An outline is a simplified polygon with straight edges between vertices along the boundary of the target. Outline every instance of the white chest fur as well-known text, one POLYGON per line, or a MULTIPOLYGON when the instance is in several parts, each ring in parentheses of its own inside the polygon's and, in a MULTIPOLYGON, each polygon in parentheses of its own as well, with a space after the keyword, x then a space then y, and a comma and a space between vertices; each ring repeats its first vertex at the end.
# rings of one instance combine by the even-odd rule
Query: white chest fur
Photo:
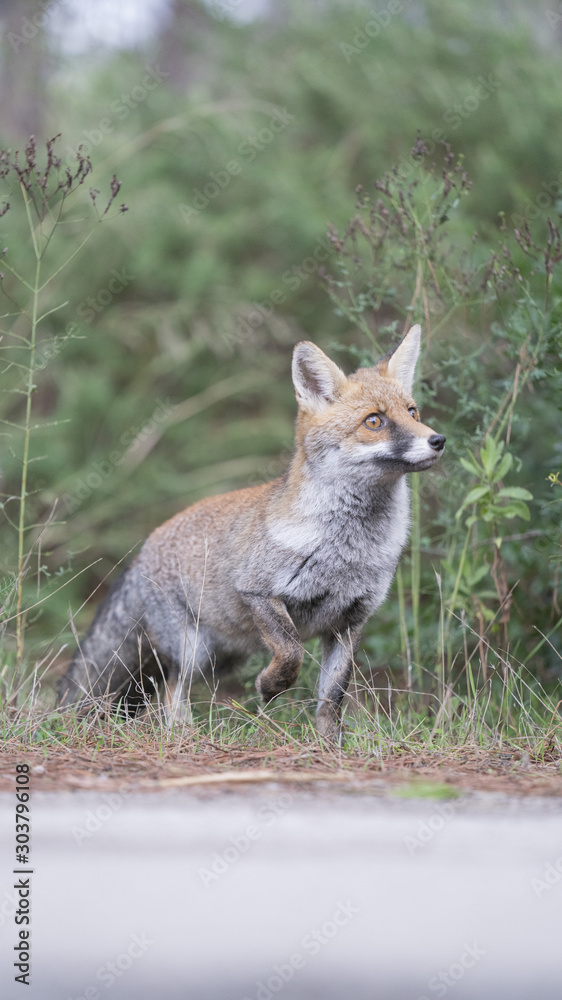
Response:
POLYGON ((281 561, 274 575, 274 589, 279 596, 296 601, 312 601, 322 594, 331 596, 337 604, 348 604, 357 598, 368 596, 372 609, 383 601, 391 583, 401 551, 406 541, 409 527, 409 500, 407 483, 403 477, 387 489, 378 488, 371 497, 364 498, 344 494, 344 502, 341 495, 333 505, 310 505, 306 517, 298 520, 289 518, 271 524, 268 531, 272 544, 280 551, 281 561))

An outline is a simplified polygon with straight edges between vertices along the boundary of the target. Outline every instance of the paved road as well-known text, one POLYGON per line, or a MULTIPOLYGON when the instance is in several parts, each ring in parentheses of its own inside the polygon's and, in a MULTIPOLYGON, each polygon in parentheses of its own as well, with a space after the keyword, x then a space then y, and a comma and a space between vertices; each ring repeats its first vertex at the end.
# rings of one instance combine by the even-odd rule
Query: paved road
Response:
POLYGON ((1 870, 0 875, 0 991, 2 998, 29 997, 39 1000, 158 1000, 377 1000, 415 1000, 442 997, 485 1000, 560 1000, 562 989, 562 801, 516 800, 475 796, 452 803, 302 791, 272 784, 256 793, 181 793, 120 797, 116 793, 36 794, 33 802, 32 987, 14 983, 10 969, 14 956, 12 796, 0 795, 1 870))

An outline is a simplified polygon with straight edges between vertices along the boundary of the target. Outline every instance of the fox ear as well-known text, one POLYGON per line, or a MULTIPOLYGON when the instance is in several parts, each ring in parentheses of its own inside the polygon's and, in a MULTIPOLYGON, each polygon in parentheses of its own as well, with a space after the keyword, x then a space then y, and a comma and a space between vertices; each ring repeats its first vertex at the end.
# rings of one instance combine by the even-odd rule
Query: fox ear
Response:
POLYGON ((337 365, 333 362, 315 345, 311 342, 304 341, 297 344, 294 349, 292 365, 292 376, 297 398, 299 405, 308 410, 315 411, 335 402, 342 392, 347 380, 345 375, 337 365))
POLYGON ((387 364, 387 374, 401 384, 407 393, 411 393, 413 385, 416 365, 419 356, 421 331, 420 326, 417 324, 410 329, 401 342, 388 359, 387 364))

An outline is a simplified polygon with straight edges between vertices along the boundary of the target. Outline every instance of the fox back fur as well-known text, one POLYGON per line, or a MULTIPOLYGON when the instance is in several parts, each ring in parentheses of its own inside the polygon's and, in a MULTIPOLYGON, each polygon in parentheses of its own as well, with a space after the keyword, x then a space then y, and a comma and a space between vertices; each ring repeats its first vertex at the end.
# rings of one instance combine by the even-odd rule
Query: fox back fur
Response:
POLYGON ((446 439, 421 423, 411 392, 420 345, 420 327, 413 326, 396 349, 371 368, 361 368, 348 377, 314 343, 300 342, 293 351, 293 379, 298 406, 294 456, 285 475, 267 484, 201 500, 157 528, 120 579, 113 585, 59 686, 60 702, 85 707, 102 698, 123 699, 133 706, 154 683, 165 682, 168 718, 181 719, 186 710, 187 691, 192 671, 231 666, 259 650, 268 650, 273 659, 257 678, 257 689, 265 703, 295 683, 303 658, 303 640, 320 636, 322 646, 316 727, 326 739, 338 739, 342 703, 365 622, 386 598, 409 529, 409 493, 405 474, 430 468, 441 456, 446 439))

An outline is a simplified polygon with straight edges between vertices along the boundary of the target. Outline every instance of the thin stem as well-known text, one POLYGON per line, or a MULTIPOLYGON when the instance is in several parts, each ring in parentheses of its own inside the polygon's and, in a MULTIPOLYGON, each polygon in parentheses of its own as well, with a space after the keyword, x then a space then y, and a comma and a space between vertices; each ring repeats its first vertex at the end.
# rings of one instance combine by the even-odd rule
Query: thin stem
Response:
POLYGON ((33 293, 33 286, 26 281, 19 273, 8 261, 4 259, 3 266, 7 268, 17 279, 19 282, 31 292, 33 293))
POLYGON ((472 528, 468 527, 458 569, 452 596, 449 607, 447 621, 445 627, 444 640, 446 641, 453 616, 464 568, 472 528))
POLYGON ((400 619, 401 625, 400 637, 401 641, 401 653, 407 664, 407 687, 410 692, 412 689, 412 666, 406 614, 406 608, 402 568, 399 564, 396 575, 400 619))
POLYGON ((38 291, 43 291, 50 283, 77 255, 80 252, 91 237, 95 229, 92 229, 68 258, 48 277, 38 291))
POLYGON ((29 208, 29 201, 25 191, 22 187, 36 257, 35 278, 33 289, 33 298, 31 322, 31 332, 27 383, 25 392, 26 400, 21 486, 19 502, 17 583, 16 618, 16 654, 17 668, 21 666, 24 648, 24 633, 22 615, 22 601, 23 593, 25 521, 31 426, 32 398, 34 387, 36 336, 38 321, 38 311, 41 265, 41 257, 35 236, 29 208))

